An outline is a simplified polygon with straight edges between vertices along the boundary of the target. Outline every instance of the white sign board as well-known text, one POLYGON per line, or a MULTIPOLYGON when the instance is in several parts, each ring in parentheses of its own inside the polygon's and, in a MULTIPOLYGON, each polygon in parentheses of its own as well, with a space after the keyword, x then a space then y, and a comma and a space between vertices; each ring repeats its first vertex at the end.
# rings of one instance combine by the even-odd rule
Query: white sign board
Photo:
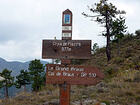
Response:
POLYGON ((62 33, 62 37, 71 37, 71 33, 62 33))
POLYGON ((72 30, 72 26, 62 26, 62 30, 67 31, 67 30, 70 31, 72 30))

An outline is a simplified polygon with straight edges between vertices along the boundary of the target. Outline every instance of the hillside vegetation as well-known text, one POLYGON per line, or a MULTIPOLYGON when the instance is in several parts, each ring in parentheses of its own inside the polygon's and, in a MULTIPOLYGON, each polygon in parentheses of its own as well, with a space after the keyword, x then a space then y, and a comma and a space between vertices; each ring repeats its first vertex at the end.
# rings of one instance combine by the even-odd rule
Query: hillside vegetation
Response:
MULTIPOLYGON (((85 62, 84 63, 83 65, 87 65, 94 66, 100 68, 101 71, 104 72, 105 76, 104 80, 100 83, 95 86, 72 86, 71 89, 71 105, 101 105, 102 102, 102 105, 140 105, 140 35, 126 35, 120 42, 120 48, 118 48, 118 44, 114 42, 112 42, 112 58, 108 63, 105 53, 105 48, 101 48, 96 50, 96 51, 97 52, 92 55, 92 59, 85 62)), ((4 99, 0 101, 0 105, 57 105, 59 100, 59 86, 48 85, 41 90, 43 91, 32 93, 25 93, 27 92, 20 93, 14 98, 8 99, 4 99)))
POLYGON ((88 65, 95 66, 99 68, 104 72, 105 76, 104 82, 109 90, 100 94, 96 93, 94 94, 95 96, 96 98, 97 99, 101 101, 104 100, 109 102, 107 103, 111 103, 112 100, 120 105, 140 105, 140 35, 133 36, 131 35, 126 35, 121 41, 120 47, 120 51, 118 54, 118 47, 117 43, 112 43, 112 58, 108 63, 105 53, 105 48, 102 48, 98 50, 97 51, 92 57, 92 59, 87 62, 86 65, 88 65), (95 94, 99 94, 97 95, 96 96, 95 94))

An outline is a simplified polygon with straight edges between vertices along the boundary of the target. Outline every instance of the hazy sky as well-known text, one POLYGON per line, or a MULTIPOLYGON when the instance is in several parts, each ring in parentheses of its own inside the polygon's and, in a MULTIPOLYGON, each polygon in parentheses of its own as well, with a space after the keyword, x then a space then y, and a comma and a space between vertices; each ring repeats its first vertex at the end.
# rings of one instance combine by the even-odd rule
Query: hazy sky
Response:
MULTIPOLYGON (((93 21, 90 21, 90 19, 85 17, 81 15, 82 12, 86 12, 90 13, 88 10, 87 6, 89 5, 90 6, 100 0, 0 0, 0 57, 4 58, 4 59, 12 61, 15 60, 20 61, 24 61, 31 60, 37 58, 37 59, 41 59, 42 42, 42 39, 52 39, 56 36, 57 39, 61 39, 61 34, 62 12, 68 8, 73 12, 73 39, 88 39, 92 40, 92 43, 98 43, 99 47, 105 46, 106 42, 106 38, 100 36, 102 29, 100 25, 93 21)), ((128 32, 130 33, 134 33, 136 29, 140 29, 140 0, 110 0, 110 2, 114 3, 120 10, 124 10, 128 13, 125 15, 126 19, 126 24, 128 27, 128 32)))

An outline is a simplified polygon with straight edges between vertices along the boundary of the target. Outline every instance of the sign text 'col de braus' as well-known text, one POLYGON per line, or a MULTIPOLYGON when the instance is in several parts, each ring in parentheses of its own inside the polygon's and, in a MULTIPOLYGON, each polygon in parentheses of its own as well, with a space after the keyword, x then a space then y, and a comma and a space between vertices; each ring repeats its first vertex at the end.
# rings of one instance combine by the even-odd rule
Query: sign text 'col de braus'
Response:
POLYGON ((94 85, 100 82, 101 78, 102 80, 104 76, 103 73, 100 72, 97 68, 88 66, 81 66, 69 65, 65 66, 67 65, 51 64, 47 64, 46 68, 47 74, 47 79, 46 83, 49 84, 64 84, 62 83, 67 82, 67 84, 74 85, 94 85))

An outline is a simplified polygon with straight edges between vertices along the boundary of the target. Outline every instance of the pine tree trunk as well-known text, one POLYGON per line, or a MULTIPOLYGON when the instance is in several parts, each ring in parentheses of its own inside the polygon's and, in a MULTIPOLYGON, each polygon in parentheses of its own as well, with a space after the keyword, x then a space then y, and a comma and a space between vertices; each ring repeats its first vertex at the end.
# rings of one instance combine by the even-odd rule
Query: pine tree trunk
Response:
POLYGON ((38 86, 37 86, 37 90, 38 92, 40 87, 38 86))
POLYGON ((9 97, 8 94, 8 88, 9 87, 5 86, 5 97, 8 98, 9 97))
POLYGON ((26 92, 26 85, 24 85, 24 86, 23 89, 24 87, 24 92, 26 92))
POLYGON ((110 61, 111 59, 111 53, 110 40, 110 35, 107 35, 107 43, 106 50, 107 60, 110 61))
POLYGON ((110 61, 111 59, 111 50, 110 41, 110 37, 109 24, 109 19, 108 14, 106 9, 106 30, 107 34, 106 32, 107 41, 106 50, 107 60, 110 61))
POLYGON ((120 39, 118 39, 118 54, 120 57, 120 39))

